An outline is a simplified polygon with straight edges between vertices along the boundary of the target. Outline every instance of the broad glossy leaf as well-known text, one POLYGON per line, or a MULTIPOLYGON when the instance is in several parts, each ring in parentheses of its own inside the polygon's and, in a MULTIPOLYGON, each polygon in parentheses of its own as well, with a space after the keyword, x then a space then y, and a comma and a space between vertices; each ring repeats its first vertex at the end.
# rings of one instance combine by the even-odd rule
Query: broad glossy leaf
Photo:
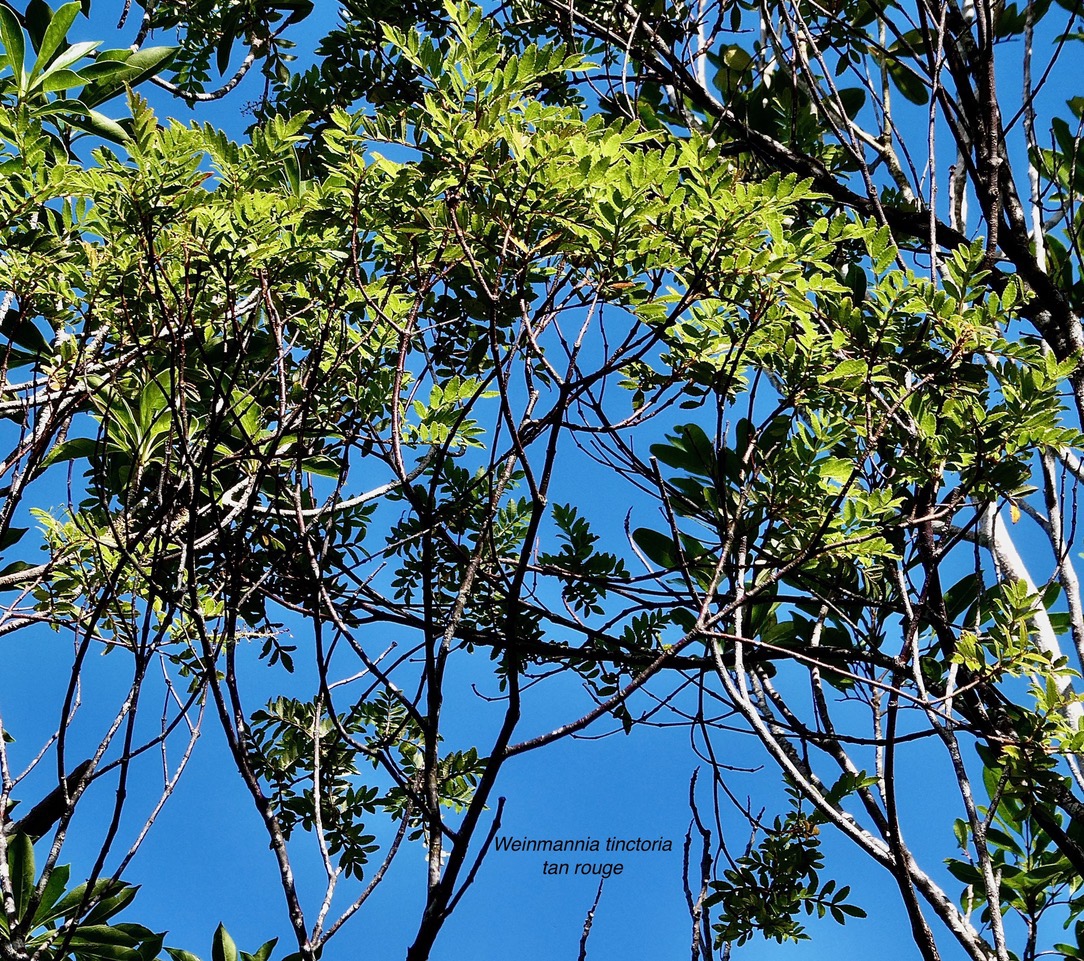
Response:
POLYGON ((98 442, 91 438, 73 438, 54 447, 43 461, 44 467, 93 455, 98 446, 98 442))
POLYGON ((17 543, 25 535, 29 528, 23 527, 10 527, 0 535, 0 550, 5 549, 17 543))
POLYGON ((12 343, 24 348, 37 355, 48 355, 52 351, 49 343, 33 321, 27 318, 19 310, 9 310, 3 321, 0 321, 0 333, 12 343))
POLYGON ((62 897, 70 876, 70 865, 56 865, 50 875, 34 918, 34 927, 41 926, 47 923, 51 918, 51 910, 58 900, 62 897))
POLYGON ((100 41, 82 41, 71 45, 59 54, 49 66, 54 69, 69 67, 95 50, 100 46, 100 41))
POLYGON ((35 860, 32 842, 26 835, 19 833, 8 839, 8 862, 15 903, 16 918, 22 918, 31 898, 35 885, 35 860))
POLYGON ((13 13, 5 7, 0 6, 0 40, 3 44, 4 49, 20 90, 25 82, 25 49, 24 36, 21 28, 13 13))
POLYGON ((78 97, 89 107, 95 107, 106 101, 123 93, 127 87, 133 87, 164 69, 177 53, 177 47, 157 46, 144 48, 135 52, 122 49, 103 51, 96 60, 96 64, 112 62, 124 64, 128 69, 127 73, 97 78, 83 89, 78 97))
POLYGON ((929 92, 926 84, 913 69, 898 60, 893 59, 888 62, 888 72, 896 87, 906 99, 917 105, 925 105, 929 99, 929 92))
POLYGON ((104 83, 111 80, 118 79, 122 82, 126 78, 134 75, 134 68, 123 62, 99 58, 93 62, 80 67, 78 73, 85 83, 104 83))
MULTIPOLYGON (((32 569, 35 566, 25 561, 16 561, 0 569, 0 578, 32 569)), ((18 588, 19 584, 14 584, 9 587, 4 589, 14 589, 18 588)), ((6 737, 7 732, 4 732, 6 737)))
POLYGON ((98 961, 144 961, 137 949, 139 942, 116 927, 105 925, 79 925, 72 936, 70 941, 73 952, 80 958, 92 958, 98 961))
POLYGON ((131 903, 138 891, 138 886, 125 885, 116 893, 104 898, 87 914, 86 922, 92 925, 100 925, 109 920, 131 903))
POLYGON ((71 90, 81 86, 85 83, 85 79, 77 73, 69 69, 51 69, 40 78, 40 87, 45 92, 53 92, 61 90, 71 90))
POLYGON ((238 953, 235 943, 221 922, 215 932, 212 944, 212 961, 238 961, 238 953))
POLYGON ((277 943, 278 938, 273 938, 260 946, 251 956, 254 961, 268 961, 273 950, 277 943))
MULTIPOLYGON (((73 889, 58 902, 54 906, 47 920, 71 916, 83 903, 88 886, 84 883, 73 889)), ((91 899, 98 898, 107 898, 119 892, 126 887, 123 883, 114 879, 100 879, 95 883, 91 899)))
POLYGON ((70 29, 80 11, 80 4, 76 2, 70 2, 60 7, 53 15, 48 24, 42 37, 38 52, 38 56, 31 73, 31 80, 45 69, 64 42, 70 29))
POLYGON ((677 435, 668 437, 669 443, 652 445, 651 454, 669 466, 701 476, 713 477, 716 461, 715 448, 701 427, 693 423, 677 427, 677 435))
POLYGON ((315 6, 313 0, 278 0, 272 4, 276 10, 291 11, 284 25, 289 25, 302 21, 310 15, 315 6))
POLYGON ((68 122, 75 127, 115 143, 126 143, 131 139, 130 134, 121 124, 95 110, 87 110, 85 114, 74 114, 66 118, 68 122))
POLYGON ((43 0, 32 0, 26 7, 23 19, 33 48, 35 52, 40 51, 44 36, 49 24, 53 17, 53 9, 43 0))
POLYGON ((676 555, 672 538, 656 531, 645 528, 640 528, 633 532, 633 538, 635 542, 648 558, 661 567, 667 569, 674 569, 677 565, 676 555))
POLYGON ((322 455, 318 455, 311 458, 305 459, 302 463, 302 469, 307 472, 331 478, 338 479, 342 471, 342 465, 337 461, 329 457, 322 455))
POLYGON ((39 118, 52 117, 84 116, 87 111, 83 104, 76 100, 69 98, 59 98, 46 101, 32 110, 34 116, 39 118))
POLYGON ((866 91, 859 87, 850 87, 838 91, 838 95, 841 103, 846 114, 849 118, 854 119, 865 104, 866 100, 866 91))

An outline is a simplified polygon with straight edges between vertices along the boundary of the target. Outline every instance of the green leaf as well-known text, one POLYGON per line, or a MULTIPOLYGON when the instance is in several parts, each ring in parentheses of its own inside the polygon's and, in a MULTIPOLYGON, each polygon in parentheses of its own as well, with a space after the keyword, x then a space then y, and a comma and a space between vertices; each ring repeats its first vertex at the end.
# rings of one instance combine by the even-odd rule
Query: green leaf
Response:
POLYGON ((306 472, 335 479, 339 479, 342 468, 341 464, 332 458, 324 455, 318 455, 304 460, 301 465, 302 469, 306 472))
POLYGON ((99 59, 91 63, 81 66, 77 72, 85 84, 96 83, 105 83, 112 80, 116 80, 122 84, 125 79, 134 75, 133 69, 122 61, 99 59))
POLYGON ((848 459, 836 457, 829 457, 817 465, 820 476, 825 479, 834 481, 842 485, 846 483, 851 479, 855 469, 855 463, 848 459))
POLYGON ((142 925, 123 923, 115 926, 138 940, 138 951, 142 961, 156 961, 162 949, 165 934, 154 932, 142 925))
POLYGON ((238 954, 236 946, 232 938, 225 929, 224 925, 220 923, 215 932, 212 944, 212 961, 238 961, 238 954))
POLYGON ((981 885, 982 881, 982 876, 978 869, 969 863, 954 859, 947 859, 946 864, 948 869, 951 874, 960 881, 966 884, 975 885, 981 885))
POLYGON ((31 0, 25 10, 23 19, 33 48, 35 52, 40 51, 44 36, 49 24, 53 17, 53 9, 43 0, 31 0))
MULTIPOLYGON (((0 569, 0 578, 28 570, 35 566, 25 561, 16 561, 0 569)), ((18 584, 14 584, 5 589, 14 589, 18 588, 18 584)))
POLYGON ((926 84, 914 70, 897 59, 891 59, 888 63, 888 72, 895 85, 907 100, 917 105, 925 105, 929 99, 929 92, 926 84))
POLYGON ((40 87, 45 92, 52 92, 60 90, 71 90, 84 84, 86 79, 71 70, 62 68, 60 69, 51 69, 40 78, 40 87))
POLYGON ((8 338, 12 343, 24 348, 34 354, 43 356, 51 353, 51 346, 33 321, 25 317, 21 311, 15 310, 9 310, 5 318, 0 323, 0 332, 8 338))
POLYGON ((25 65, 25 49, 24 36, 20 26, 12 11, 0 5, 0 40, 3 44, 9 63, 15 76, 18 88, 22 92, 26 80, 25 65))
POLYGON ((230 8, 223 18, 219 29, 220 37, 216 53, 216 66, 220 74, 224 76, 228 68, 233 47, 239 35, 238 28, 241 24, 242 17, 245 12, 245 8, 239 5, 230 8))
POLYGON ((138 891, 138 886, 124 885, 118 881, 122 885, 116 893, 102 898, 87 915, 86 922, 91 925, 101 925, 113 917, 131 903, 138 891))
POLYGON ((53 117, 59 117, 67 121, 74 117, 85 117, 87 111, 83 104, 70 98, 56 99, 43 101, 32 110, 33 115, 38 118, 53 117))
POLYGON ((85 114, 71 114, 65 118, 70 125, 115 143, 123 144, 130 141, 131 137, 127 130, 119 123, 95 110, 87 110, 85 114))
POLYGON ((633 540, 648 558, 661 567, 667 569, 675 569, 677 565, 676 555, 672 538, 650 529, 640 528, 633 532, 633 540))
POLYGON ((716 461, 716 455, 714 446, 705 433, 697 424, 678 426, 676 435, 670 435, 667 439, 669 443, 652 445, 650 449, 654 457, 671 467, 701 476, 710 477, 714 476, 716 461))
POLYGON ((88 107, 94 107, 123 93, 126 87, 133 87, 166 68, 177 53, 177 47, 158 46, 144 48, 136 52, 120 49, 103 51, 96 60, 96 65, 104 62, 123 63, 127 69, 126 73, 98 79, 87 85, 78 97, 88 107))
MULTIPOLYGON (((82 906, 86 896, 87 886, 85 882, 73 889, 54 905, 46 920, 63 917, 70 917, 82 906)), ((116 879, 100 879, 95 883, 92 895, 88 900, 93 901, 97 899, 108 898, 128 887, 116 879)))
POLYGON ((63 5, 54 13, 45 30, 38 48, 38 56, 31 73, 31 81, 48 66, 54 55, 64 42, 71 27, 80 11, 80 4, 76 2, 71 2, 63 5))
POLYGON ((838 90, 838 95, 844 111, 849 118, 854 119, 865 104, 866 100, 866 92, 862 88, 856 87, 852 87, 838 90))
POLYGON ((284 26, 300 22, 309 16, 312 12, 315 6, 314 0, 278 0, 273 5, 275 9, 292 11, 285 22, 284 26))
POLYGON ((133 53, 123 61, 130 67, 139 72, 138 79, 144 79, 153 73, 165 68, 177 53, 178 48, 170 46, 155 46, 153 47, 145 47, 133 53))
POLYGON ((141 391, 139 399, 138 422, 142 431, 149 436, 153 436, 164 431, 169 428, 169 400, 166 392, 166 388, 156 379, 148 382, 141 391))
POLYGON ((947 615, 950 622, 956 622, 963 614, 978 598, 978 594, 981 583, 979 577, 973 573, 966 575, 959 581, 945 592, 944 599, 947 615))
POLYGON ((107 961, 144 961, 137 947, 139 939, 133 937, 118 926, 92 924, 78 926, 72 935, 70 941, 74 954, 81 959, 87 957, 107 961))
POLYGON ((966 851, 970 834, 970 830, 967 822, 962 819, 957 818, 954 823, 953 828, 954 835, 961 850, 966 851))
POLYGON ((54 69, 65 68, 90 54, 100 45, 100 41, 82 41, 71 45, 55 58, 50 67, 54 69))
POLYGON ((137 943, 137 939, 133 937, 118 926, 98 924, 82 924, 77 928, 73 937, 73 941, 95 946, 116 945, 132 947, 137 943))
POLYGON ((0 535, 0 550, 6 549, 19 541, 25 534, 29 528, 10 527, 0 535))
POLYGON ((35 885, 35 862, 32 842, 25 834, 19 833, 8 839, 8 860, 11 882, 15 903, 16 918, 21 920, 31 899, 35 885))
POLYGON ((73 438, 54 447, 42 462, 42 467, 47 467, 57 463, 69 461, 84 457, 88 457, 94 454, 98 446, 98 442, 91 438, 73 438))
POLYGON ((254 961, 268 961, 273 950, 277 943, 278 938, 274 938, 262 944, 253 954, 247 956, 254 961))
POLYGON ((50 918, 50 911, 64 892, 70 876, 70 865, 56 865, 52 871, 42 895, 40 903, 35 914, 33 925, 35 927, 45 925, 50 918))
POLYGON ((151 937, 144 940, 140 945, 138 949, 141 957, 141 961, 157 961, 162 950, 165 932, 155 934, 151 937))

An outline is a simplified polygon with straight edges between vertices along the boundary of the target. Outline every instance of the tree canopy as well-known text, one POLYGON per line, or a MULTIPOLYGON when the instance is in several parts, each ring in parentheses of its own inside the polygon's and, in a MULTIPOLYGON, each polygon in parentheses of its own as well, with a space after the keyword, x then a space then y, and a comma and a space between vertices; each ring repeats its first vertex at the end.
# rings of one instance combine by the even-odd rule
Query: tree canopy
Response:
MULTIPOLYGON (((861 918, 877 898, 846 885, 821 840, 836 835, 879 868, 906 915, 916 957, 1005 961, 1084 952, 1083 608, 1076 513, 1084 438, 1084 262, 1079 241, 1084 95, 1070 67, 1083 36, 1076 0, 1013 2, 519 0, 499 6, 348 0, 326 37, 313 43, 314 4, 301 0, 126 4, 113 50, 77 38, 98 24, 90 3, 0 5, 0 456, 1 638, 33 638, 32 655, 7 654, 0 694, 41 684, 44 727, 0 730, 0 956, 8 961, 194 961, 143 924, 127 870, 208 730, 216 731, 266 833, 292 937, 286 959, 315 961, 403 862, 425 896, 400 922, 406 958, 428 959, 448 919, 495 861, 512 759, 582 737, 637 738, 656 725, 687 730, 690 811, 666 812, 684 841, 685 927, 694 961, 727 956, 753 940, 816 937, 816 917, 861 918), (920 765, 939 799, 936 830, 919 830, 907 773, 920 765), (732 741, 754 738, 764 770, 744 774, 727 763, 732 741), (198 111, 234 97, 248 118, 224 131, 198 111), (96 654, 109 653, 109 686, 90 704, 96 654), (157 777, 157 801, 135 815, 128 795, 157 777), (297 879, 303 857, 323 866, 319 889, 297 879)), ((238 948, 220 925, 212 961, 238 961, 238 948)), ((269 961, 270 941, 242 961, 269 961)))

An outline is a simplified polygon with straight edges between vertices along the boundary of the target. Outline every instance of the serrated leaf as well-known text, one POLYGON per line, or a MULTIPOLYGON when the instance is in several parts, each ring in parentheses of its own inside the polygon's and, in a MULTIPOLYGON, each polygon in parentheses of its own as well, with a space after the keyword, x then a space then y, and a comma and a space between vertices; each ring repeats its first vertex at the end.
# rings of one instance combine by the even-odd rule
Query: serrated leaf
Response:
POLYGON ((853 462, 844 458, 830 457, 817 464, 818 472, 822 478, 844 484, 851 479, 855 466, 853 462))

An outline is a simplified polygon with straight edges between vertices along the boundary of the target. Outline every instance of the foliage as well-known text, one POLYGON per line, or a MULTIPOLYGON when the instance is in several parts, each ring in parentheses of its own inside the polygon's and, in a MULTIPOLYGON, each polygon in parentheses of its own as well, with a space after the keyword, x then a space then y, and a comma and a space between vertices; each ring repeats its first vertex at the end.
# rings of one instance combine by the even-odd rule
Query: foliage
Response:
POLYGON ((841 924, 846 916, 865 917, 865 911, 845 901, 851 890, 845 885, 836 890, 836 882, 830 879, 822 885, 818 878, 824 859, 818 850, 820 817, 808 818, 799 808, 784 819, 776 817, 760 843, 738 859, 733 867, 724 871, 722 879, 711 883, 713 893, 705 902, 708 906, 720 904, 722 914, 716 929, 718 944, 745 944, 758 932, 781 943, 809 939, 803 926, 793 918, 801 911, 823 917, 828 911, 841 924))
MULTIPOLYGON (((161 778, 164 804, 195 747, 205 713, 215 719, 267 832, 301 961, 316 958, 412 844, 425 850, 426 897, 408 958, 420 961, 478 875, 505 802, 493 793, 506 761, 582 732, 679 723, 713 760, 729 729, 704 706, 716 703, 751 732, 788 787, 786 814, 735 813, 752 831, 744 854, 706 843, 699 898, 689 895, 695 958, 764 937, 805 938, 800 915, 862 916, 820 849, 821 829, 845 836, 895 881, 923 959, 950 938, 974 961, 1038 956, 1050 922, 1082 925, 1084 711, 1075 689, 1084 641, 1074 514, 1084 411, 1075 134, 1064 116, 1037 134, 1035 38, 1066 16, 1056 4, 921 8, 741 1, 724 5, 523 2, 489 13, 467 5, 348 3, 303 73, 291 74, 290 29, 313 14, 311 2, 149 3, 134 50, 67 42, 80 6, 0 8, 0 95, 3 352, 5 632, 49 627, 75 642, 58 732, 36 757, 56 760, 54 801, 0 831, 4 956, 26 960, 62 937, 73 956, 192 960, 139 926, 105 925, 135 890, 102 880, 129 781, 151 748, 179 748, 183 759, 161 778), (239 141, 207 124, 162 118, 134 91, 121 121, 96 108, 148 78, 191 103, 227 95, 258 62, 265 81, 252 128, 239 141), (960 807, 944 822, 951 855, 912 845, 899 771, 916 751, 942 758, 960 807), (74 902, 55 860, 77 803, 108 775, 120 800, 89 884, 74 902), (83 764, 68 773, 76 691, 97 648, 128 665, 127 689, 83 764), (1000 117, 994 58, 1020 38, 1025 105, 1019 118, 1000 117), (323 892, 303 890, 290 864, 308 840, 327 874, 323 892), (142 708, 152 668, 164 678, 167 715, 150 720, 142 708), (542 716, 527 689, 579 686, 542 716), (54 850, 36 883, 31 840, 54 829, 54 850), (928 177, 903 146, 928 121, 928 177), (958 160, 947 175, 937 166, 941 123, 958 160), (71 148, 86 133, 111 141, 81 162, 71 148), (626 539, 613 505, 586 493, 596 477, 625 514, 626 539), (154 29, 173 45, 146 47, 154 29)), ((716 760, 713 801, 736 795, 716 760)), ((239 956, 220 926, 213 961, 239 956)), ((1 811, 15 800, 4 747, 1 811)), ((1071 10, 1057 47, 1078 42, 1071 10)))
POLYGON ((136 923, 107 923, 133 900, 138 889, 113 879, 102 879, 67 890, 70 868, 66 865, 53 865, 37 880, 32 840, 18 832, 6 840, 8 873, 13 909, 0 918, 0 935, 17 955, 24 953, 48 958, 71 957, 79 961, 148 961, 155 958, 162 947, 163 937, 136 923))
POLYGON ((12 109, 6 114, 4 136, 10 140, 21 140, 26 119, 42 120, 57 129, 52 144, 58 160, 70 149, 73 131, 83 131, 118 143, 129 139, 126 127, 95 109, 162 69, 175 53, 170 47, 145 47, 136 51, 124 49, 97 51, 99 43, 86 41, 69 43, 66 37, 80 11, 80 2, 69 2, 51 14, 46 4, 31 4, 27 12, 25 29, 11 9, 0 5, 0 35, 5 53, 0 58, 0 74, 10 70, 10 76, 0 76, 0 101, 12 109), (26 63, 28 47, 35 57, 29 67, 26 63), (81 63, 93 55, 91 63, 81 63))

